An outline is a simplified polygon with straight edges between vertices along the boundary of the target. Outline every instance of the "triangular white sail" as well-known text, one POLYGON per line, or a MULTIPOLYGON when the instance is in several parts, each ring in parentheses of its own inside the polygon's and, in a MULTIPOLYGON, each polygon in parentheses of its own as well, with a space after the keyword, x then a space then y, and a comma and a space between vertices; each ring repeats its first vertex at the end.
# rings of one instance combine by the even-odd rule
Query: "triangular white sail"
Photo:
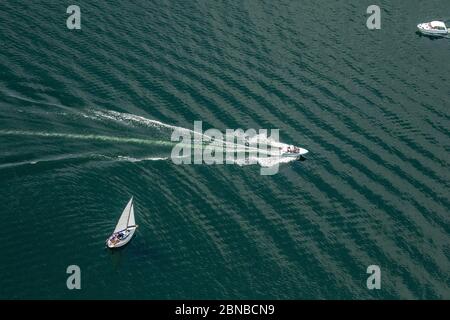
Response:
POLYGON ((133 197, 132 197, 125 208, 115 228, 114 233, 127 229, 128 225, 135 225, 134 218, 133 197))
POLYGON ((134 202, 131 207, 131 211, 130 213, 128 222, 127 227, 134 226, 136 225, 135 221, 134 210, 134 202))

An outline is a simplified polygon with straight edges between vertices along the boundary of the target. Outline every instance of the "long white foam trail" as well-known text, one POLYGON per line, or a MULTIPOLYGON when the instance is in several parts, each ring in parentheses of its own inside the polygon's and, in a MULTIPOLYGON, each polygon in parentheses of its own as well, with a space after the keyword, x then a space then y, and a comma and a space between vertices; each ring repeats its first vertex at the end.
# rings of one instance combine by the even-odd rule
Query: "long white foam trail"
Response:
MULTIPOLYGON (((20 95, 9 92, 7 95, 14 98, 33 103, 56 107, 64 109, 75 115, 92 120, 108 120, 117 122, 123 124, 129 124, 157 128, 164 128, 172 130, 177 130, 181 132, 186 132, 192 134, 196 133, 193 130, 185 128, 164 123, 160 121, 146 118, 142 116, 110 110, 91 109, 87 112, 79 111, 60 104, 36 100, 20 96, 20 95)), ((256 135, 256 136, 249 138, 250 146, 245 147, 250 151, 257 151, 263 154, 273 154, 273 151, 267 151, 260 148, 255 148, 250 145, 255 142, 260 143, 258 144, 264 143, 274 149, 280 148, 288 145, 271 140, 265 136, 261 135, 256 135)), ((212 138, 202 133, 201 137, 207 140, 212 138)), ((226 141, 218 141, 226 145, 230 145, 230 143, 226 141)), ((237 143, 232 143, 233 146, 240 147, 237 143)), ((132 139, 136 141, 141 139, 132 139)), ((102 141, 108 140, 107 138, 102 141)), ((116 142, 120 142, 117 139, 116 142)))
POLYGON ((101 135, 87 134, 56 133, 52 132, 32 131, 6 130, 0 130, 0 135, 8 135, 29 136, 38 137, 59 138, 79 140, 91 140, 108 142, 119 143, 127 143, 145 145, 161 145, 172 146, 174 143, 167 141, 154 140, 148 139, 128 138, 122 137, 101 135))
POLYGON ((39 163, 49 162, 53 162, 65 160, 69 160, 86 158, 98 156, 100 155, 95 155, 83 153, 84 154, 71 154, 65 155, 44 157, 40 158, 22 161, 9 163, 4 163, 0 164, 0 169, 2 169, 21 166, 28 165, 35 165, 39 163))
MULTIPOLYGON (((181 132, 185 132, 191 134, 198 134, 193 130, 164 123, 160 121, 149 119, 141 116, 109 110, 93 110, 92 113, 100 119, 105 119, 117 122, 150 127, 155 128, 164 128, 172 130, 177 130, 181 132)), ((273 140, 262 134, 258 134, 248 139, 249 146, 241 145, 235 142, 231 143, 223 140, 216 140, 216 142, 225 146, 233 146, 238 153, 240 149, 250 151, 257 152, 261 154, 279 155, 279 149, 288 145, 273 140), (269 150, 251 146, 259 144, 263 143, 272 148, 269 150)), ((213 138, 202 133, 201 136, 208 141, 213 138)), ((240 136, 236 135, 236 139, 240 136)))
POLYGON ((92 113, 101 119, 106 119, 118 122, 123 123, 137 124, 142 126, 164 128, 175 130, 185 131, 191 133, 195 131, 171 125, 155 120, 150 119, 140 116, 132 114, 108 110, 93 110, 92 113))
POLYGON ((3 169, 28 165, 36 165, 41 163, 62 161, 69 160, 83 159, 84 158, 89 159, 89 158, 98 160, 107 161, 126 161, 130 162, 153 161, 164 161, 170 159, 167 157, 149 157, 137 158, 125 156, 118 156, 116 157, 98 154, 85 154, 73 154, 50 157, 46 157, 28 160, 16 162, 8 163, 4 163, 0 164, 0 170, 3 169))
POLYGON ((4 93, 6 96, 14 98, 20 100, 30 103, 34 104, 50 106, 57 107, 57 108, 70 109, 69 107, 61 105, 61 104, 54 103, 43 101, 41 101, 25 97, 24 97, 9 90, 7 90, 9 91, 4 93))
MULTIPOLYGON (((257 163, 262 166, 271 166, 279 163, 283 163, 293 161, 293 158, 287 158, 279 157, 281 148, 288 145, 271 139, 264 135, 257 135, 246 139, 248 145, 242 143, 242 137, 239 137, 239 131, 235 131, 237 140, 230 142, 217 139, 213 143, 227 147, 229 147, 236 152, 250 152, 254 154, 267 155, 271 157, 259 157, 249 156, 250 161, 235 160, 235 163, 239 165, 253 164, 257 163), (270 148, 266 149, 261 148, 261 142, 270 148)), ((37 101, 21 97, 13 96, 19 99, 25 100, 29 102, 38 103, 56 107, 63 108, 72 114, 95 121, 112 121, 127 126, 133 126, 165 129, 188 133, 193 136, 199 134, 193 130, 164 123, 160 121, 150 119, 137 115, 109 110, 93 109, 86 111, 79 111, 57 104, 37 101)), ((169 135, 165 141, 163 138, 155 139, 140 139, 136 138, 89 134, 56 133, 12 130, 0 130, 0 135, 16 135, 57 138, 102 141, 114 143, 125 143, 145 145, 150 145, 173 146, 175 142, 170 141, 169 135)), ((146 161, 167 160, 167 157, 163 158, 154 158, 150 157, 138 158, 127 156, 123 156, 115 159, 137 162, 140 161, 146 161)), ((201 134, 204 144, 211 142, 212 138, 203 133, 201 134)))
POLYGON ((169 159, 169 157, 146 157, 138 158, 127 156, 117 156, 117 159, 120 161, 138 162, 145 161, 164 161, 169 159))

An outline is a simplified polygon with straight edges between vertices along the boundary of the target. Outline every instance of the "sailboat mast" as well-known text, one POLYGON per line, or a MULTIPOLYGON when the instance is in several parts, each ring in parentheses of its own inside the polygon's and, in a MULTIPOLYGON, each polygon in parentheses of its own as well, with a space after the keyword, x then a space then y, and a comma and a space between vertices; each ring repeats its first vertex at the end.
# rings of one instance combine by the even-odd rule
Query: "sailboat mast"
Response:
POLYGON ((132 197, 132 201, 128 215, 127 222, 126 226, 128 227, 129 226, 129 222, 131 214, 132 211, 134 206, 133 199, 132 197))

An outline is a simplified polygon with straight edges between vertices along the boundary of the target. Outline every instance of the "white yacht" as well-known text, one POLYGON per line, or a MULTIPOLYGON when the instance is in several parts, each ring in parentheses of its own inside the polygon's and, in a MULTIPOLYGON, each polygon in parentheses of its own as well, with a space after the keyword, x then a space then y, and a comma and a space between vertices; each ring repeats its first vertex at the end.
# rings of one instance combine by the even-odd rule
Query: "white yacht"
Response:
POLYGON ((433 21, 431 22, 418 24, 417 26, 420 32, 425 35, 434 36, 445 36, 449 34, 450 33, 450 29, 447 29, 447 28, 444 22, 440 21, 433 21))

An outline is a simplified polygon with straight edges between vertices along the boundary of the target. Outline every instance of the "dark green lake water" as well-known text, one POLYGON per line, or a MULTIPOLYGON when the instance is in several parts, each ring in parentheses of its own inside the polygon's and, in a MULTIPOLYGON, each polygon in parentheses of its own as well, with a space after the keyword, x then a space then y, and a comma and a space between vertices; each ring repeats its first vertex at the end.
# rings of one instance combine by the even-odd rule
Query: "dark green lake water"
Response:
POLYGON ((368 1, 75 1, 81 8, 81 31, 66 28, 66 1, 1 1, 0 5, 0 212, 1 219, 0 298, 78 299, 83 298, 165 299, 170 298, 366 299, 377 298, 409 299, 450 298, 450 184, 449 160, 450 140, 450 39, 435 40, 416 34, 416 24, 435 19, 450 21, 449 0, 377 1, 382 9, 382 30, 369 31, 366 27, 368 1), (171 149, 167 127, 152 121, 192 129, 194 120, 202 120, 207 128, 279 128, 282 141, 310 149, 307 161, 284 164, 275 176, 261 176, 259 165, 176 165, 168 158, 171 149), (103 246, 131 194, 135 199, 136 219, 140 226, 133 241, 122 250, 111 252, 103 246), (66 267, 72 264, 81 266, 82 290, 66 289, 66 267), (382 290, 366 289, 366 267, 379 264, 382 274, 382 290))

